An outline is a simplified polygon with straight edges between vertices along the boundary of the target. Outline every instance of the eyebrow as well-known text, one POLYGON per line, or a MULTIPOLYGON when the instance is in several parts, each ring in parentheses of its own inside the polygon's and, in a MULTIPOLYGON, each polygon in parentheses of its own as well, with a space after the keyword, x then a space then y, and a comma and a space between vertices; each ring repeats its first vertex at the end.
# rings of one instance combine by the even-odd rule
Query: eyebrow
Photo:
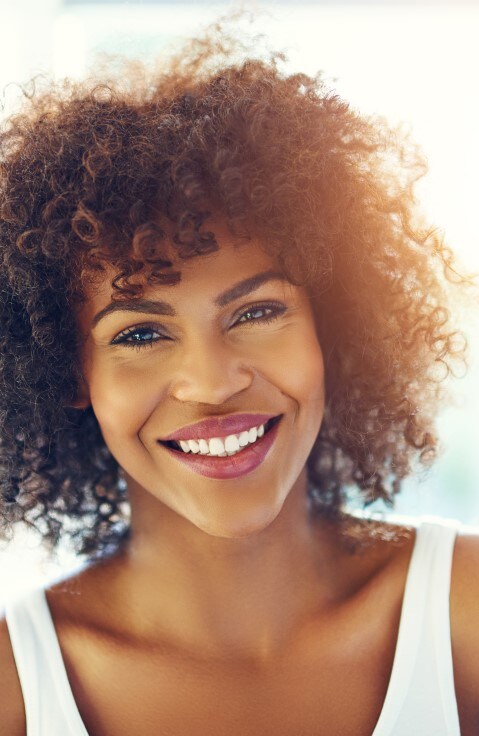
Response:
MULTIPOLYGON (((177 316, 176 310, 168 302, 141 298, 112 302, 98 312, 93 318, 91 324, 92 331, 104 317, 118 311, 135 312, 146 312, 158 315, 177 316)), ((273 270, 269 270, 254 275, 238 282, 224 291, 214 298, 213 303, 218 307, 223 307, 233 301, 250 293, 258 288, 265 283, 273 280, 288 281, 287 277, 280 272, 273 270)))

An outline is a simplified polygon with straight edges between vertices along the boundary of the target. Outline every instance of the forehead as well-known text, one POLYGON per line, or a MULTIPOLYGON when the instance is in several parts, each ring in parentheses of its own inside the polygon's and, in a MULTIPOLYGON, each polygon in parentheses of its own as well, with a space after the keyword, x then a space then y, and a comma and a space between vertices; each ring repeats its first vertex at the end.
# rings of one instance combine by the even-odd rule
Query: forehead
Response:
MULTIPOLYGON (((172 263, 172 267, 164 272, 180 272, 180 281, 173 285, 156 284, 148 285, 141 273, 128 280, 132 283, 142 284, 144 297, 154 297, 176 302, 181 308, 202 299, 209 300, 227 289, 230 285, 254 275, 271 270, 282 273, 275 256, 267 252, 262 242, 254 236, 249 240, 233 236, 225 225, 216 223, 204 228, 214 232, 218 245, 218 250, 207 254, 197 255, 190 259, 182 259, 178 258, 173 247, 166 248, 164 254, 172 263)), ((85 290, 86 302, 81 311, 82 316, 86 319, 91 318, 98 311, 117 299, 117 292, 112 286, 112 281, 118 274, 118 270, 109 265, 105 271, 95 277, 85 290)), ((295 288, 284 280, 275 283, 285 289, 295 288)))

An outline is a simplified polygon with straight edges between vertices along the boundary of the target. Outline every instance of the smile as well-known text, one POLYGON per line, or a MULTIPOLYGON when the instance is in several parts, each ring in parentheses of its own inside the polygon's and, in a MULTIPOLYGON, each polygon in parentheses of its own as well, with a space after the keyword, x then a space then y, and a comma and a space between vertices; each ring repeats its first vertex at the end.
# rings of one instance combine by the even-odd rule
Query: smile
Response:
POLYGON ((225 437, 214 437, 210 439, 206 439, 200 438, 188 440, 177 440, 163 441, 167 446, 182 452, 220 457, 230 456, 242 451, 248 446, 256 442, 280 419, 282 415, 273 417, 265 423, 236 434, 232 434, 225 437))
POLYGON ((225 448, 224 443, 230 438, 213 438, 209 443, 205 440, 198 440, 191 448, 189 442, 180 441, 182 445, 175 441, 159 441, 173 457, 185 464, 195 472, 206 477, 221 479, 233 478, 251 472, 263 462, 266 457, 276 438, 280 421, 284 415, 280 415, 265 422, 263 434, 254 428, 248 432, 230 436, 237 440, 238 444, 228 443, 226 447, 232 447, 229 451, 225 448), (208 452, 202 452, 201 448, 206 449, 205 444, 208 452), (248 439, 243 435, 248 434, 248 439), (201 447, 200 442, 205 442, 201 447))

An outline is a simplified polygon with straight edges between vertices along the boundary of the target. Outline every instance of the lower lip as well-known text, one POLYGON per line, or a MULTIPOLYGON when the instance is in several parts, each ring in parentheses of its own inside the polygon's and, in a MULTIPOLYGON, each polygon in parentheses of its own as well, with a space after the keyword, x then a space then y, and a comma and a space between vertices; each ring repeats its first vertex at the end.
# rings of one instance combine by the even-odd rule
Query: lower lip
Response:
POLYGON ((275 440, 281 419, 271 429, 258 440, 241 451, 234 455, 225 457, 203 456, 199 454, 185 453, 174 450, 164 445, 165 449, 175 458, 189 467, 200 475, 216 479, 229 479, 244 475, 253 471, 264 461, 275 440))

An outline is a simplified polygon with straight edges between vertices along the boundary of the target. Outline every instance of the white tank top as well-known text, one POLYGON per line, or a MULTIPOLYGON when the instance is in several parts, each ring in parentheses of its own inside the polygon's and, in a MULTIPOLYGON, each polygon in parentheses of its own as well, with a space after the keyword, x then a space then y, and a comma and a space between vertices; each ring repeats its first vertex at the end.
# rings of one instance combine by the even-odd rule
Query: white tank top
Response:
MULTIPOLYGON (((461 523, 451 520, 425 521, 419 517, 416 538, 408 570, 401 613, 398 637, 388 690, 378 722, 371 736, 461 736, 454 685, 450 630, 449 605, 450 574, 454 544, 461 523)), ((89 736, 73 697, 44 590, 41 586, 22 594, 5 605, 5 615, 25 704, 27 736, 89 736)))

